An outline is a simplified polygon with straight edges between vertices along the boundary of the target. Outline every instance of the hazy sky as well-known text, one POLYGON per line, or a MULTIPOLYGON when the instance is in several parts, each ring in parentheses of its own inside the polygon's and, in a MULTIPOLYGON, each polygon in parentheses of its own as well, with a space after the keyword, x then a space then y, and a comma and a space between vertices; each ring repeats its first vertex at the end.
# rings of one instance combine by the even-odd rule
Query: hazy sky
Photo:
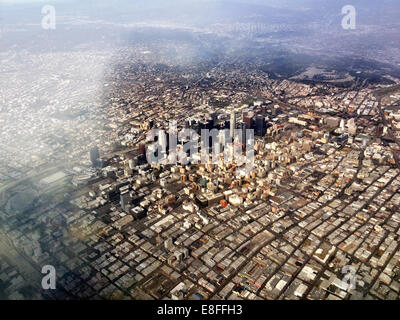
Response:
MULTIPOLYGON (((33 3, 53 3, 61 1, 59 0, 0 0, 0 4, 16 4, 33 3)), ((64 0, 60 0, 62 1, 64 0)))
MULTIPOLYGON (((298 7, 302 6, 309 7, 318 7, 327 3, 334 4, 340 4, 344 3, 349 4, 349 0, 105 0, 95 0, 99 3, 107 3, 109 4, 125 2, 131 4, 151 4, 172 3, 186 4, 206 2, 226 2, 224 3, 235 2, 271 6, 294 7, 298 7)), ((400 1, 396 0, 352 0, 351 5, 374 6, 382 6, 388 4, 398 4, 400 7, 400 1)), ((44 3, 76 2, 76 0, 0 0, 0 4, 21 4, 44 3)), ((80 0, 81 3, 89 2, 93 2, 93 0, 80 0)))

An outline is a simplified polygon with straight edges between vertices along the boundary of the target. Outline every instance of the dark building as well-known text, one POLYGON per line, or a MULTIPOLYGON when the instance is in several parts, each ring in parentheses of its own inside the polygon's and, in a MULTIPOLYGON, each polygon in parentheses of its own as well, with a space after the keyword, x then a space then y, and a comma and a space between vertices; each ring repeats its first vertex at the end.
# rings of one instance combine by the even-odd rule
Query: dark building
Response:
POLYGON ((242 144, 246 144, 246 130, 249 129, 249 128, 245 122, 241 122, 243 123, 240 123, 240 129, 242 130, 241 135, 242 135, 241 138, 241 142, 242 144))
POLYGON ((141 143, 140 145, 139 143, 139 155, 146 155, 146 148, 145 144, 141 143))
POLYGON ((343 144, 347 143, 349 136, 346 134, 342 134, 344 135, 341 135, 335 139, 338 144, 343 144))
POLYGON ((152 119, 150 120, 149 121, 149 129, 152 129, 154 126, 154 120, 152 119))
POLYGON ((230 122, 228 121, 221 121, 217 127, 218 131, 219 130, 229 129, 230 125, 230 122))
POLYGON ((201 132, 201 130, 205 129, 212 130, 213 128, 213 123, 214 123, 212 119, 206 119, 202 121, 199 124, 200 134, 201 132))
POLYGON ((263 137, 266 133, 266 124, 265 117, 261 115, 259 115, 256 117, 255 124, 255 135, 261 137, 263 137))
POLYGON ((106 191, 106 196, 109 201, 116 201, 118 198, 119 194, 115 189, 111 189, 111 190, 106 191))
POLYGON ((218 116, 216 112, 214 112, 210 114, 210 116, 213 122, 213 125, 214 127, 217 122, 218 118, 217 116, 218 116))
POLYGON ((99 148, 96 146, 90 150, 90 161, 92 162, 92 166, 95 167, 97 167, 99 165, 98 161, 100 157, 99 148))
POLYGON ((196 199, 195 197, 197 203, 202 207, 204 207, 208 206, 208 200, 202 195, 198 195, 197 197, 196 195, 196 199))
POLYGON ((136 161, 139 166, 147 163, 147 160, 146 155, 138 155, 140 156, 136 157, 136 161))
POLYGON ((243 116, 243 121, 246 125, 248 129, 250 129, 254 128, 254 116, 252 114, 244 113, 243 116))

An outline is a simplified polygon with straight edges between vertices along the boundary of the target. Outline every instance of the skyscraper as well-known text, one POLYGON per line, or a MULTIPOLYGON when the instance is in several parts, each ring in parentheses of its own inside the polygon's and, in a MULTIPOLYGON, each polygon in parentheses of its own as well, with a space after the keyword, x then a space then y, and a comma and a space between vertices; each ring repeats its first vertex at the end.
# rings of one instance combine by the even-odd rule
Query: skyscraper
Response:
POLYGON ((139 155, 141 155, 145 156, 146 154, 146 148, 145 144, 141 143, 138 148, 139 150, 139 155))
POLYGON ((266 122, 264 116, 260 115, 259 114, 256 118, 256 127, 255 134, 260 137, 263 137, 266 133, 266 122))
POLYGON ((230 117, 230 136, 233 140, 234 136, 234 131, 236 127, 236 115, 235 110, 233 110, 230 117))
POLYGON ((92 162, 92 166, 95 167, 98 165, 98 161, 100 157, 99 148, 96 146, 90 150, 90 161, 92 162))
POLYGON ((121 207, 125 212, 127 208, 127 207, 130 203, 131 202, 131 198, 128 190, 120 195, 120 203, 121 207))
POLYGON ((243 122, 247 124, 246 125, 248 129, 252 129, 253 127, 253 123, 254 113, 247 113, 247 112, 243 114, 243 122))
POLYGON ((240 125, 240 129, 242 130, 241 133, 241 142, 242 144, 246 144, 246 130, 249 129, 246 123, 245 122, 241 122, 240 125))

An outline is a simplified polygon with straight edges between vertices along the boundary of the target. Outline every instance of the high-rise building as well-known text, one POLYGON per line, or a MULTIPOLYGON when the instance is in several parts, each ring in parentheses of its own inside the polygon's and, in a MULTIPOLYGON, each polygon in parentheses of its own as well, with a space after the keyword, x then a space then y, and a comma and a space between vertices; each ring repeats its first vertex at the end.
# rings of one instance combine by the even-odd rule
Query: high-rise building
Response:
POLYGON ((258 137, 263 137, 266 133, 266 124, 265 117, 261 115, 256 116, 255 135, 260 136, 258 137))
POLYGON ((231 113, 230 120, 230 137, 233 138, 234 138, 234 131, 236 127, 236 114, 234 109, 231 113))
POLYGON ((92 162, 92 166, 95 167, 99 166, 98 165, 98 161, 100 157, 99 148, 96 146, 90 150, 90 161, 92 162))
POLYGON ((125 191, 127 192, 121 193, 120 198, 120 203, 121 207, 125 212, 127 208, 131 201, 131 197, 129 193, 129 191, 125 191))
POLYGON ((240 129, 242 130, 241 133, 241 140, 242 138, 241 142, 242 144, 246 144, 246 129, 249 129, 246 123, 244 122, 243 121, 240 125, 240 129))
POLYGON ((249 113, 245 112, 247 113, 243 113, 243 117, 242 119, 243 121, 246 125, 248 129, 252 129, 253 127, 254 117, 254 113, 249 113))
POLYGON ((146 155, 146 148, 145 144, 141 143, 140 145, 139 143, 139 155, 146 155))

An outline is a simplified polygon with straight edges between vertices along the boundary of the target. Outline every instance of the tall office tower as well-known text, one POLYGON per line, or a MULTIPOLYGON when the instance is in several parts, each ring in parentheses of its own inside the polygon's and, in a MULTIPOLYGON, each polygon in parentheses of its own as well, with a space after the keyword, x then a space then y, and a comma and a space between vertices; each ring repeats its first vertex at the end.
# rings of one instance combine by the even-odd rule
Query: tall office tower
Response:
POLYGON ((233 140, 234 136, 234 131, 236 127, 236 114, 234 110, 233 110, 230 117, 230 136, 233 140))
POLYGON ((246 123, 245 122, 241 122, 243 123, 240 123, 240 129, 242 130, 241 135, 241 143, 245 145, 246 143, 246 129, 249 129, 246 123))
POLYGON ((258 115, 256 118, 256 126, 255 135, 260 136, 258 137, 263 137, 266 133, 266 124, 265 117, 261 115, 258 115))
POLYGON ((141 143, 138 148, 139 150, 139 155, 146 155, 146 148, 145 144, 141 143))
POLYGON ((252 129, 253 127, 254 118, 254 114, 253 112, 247 113, 248 112, 244 113, 243 112, 243 116, 242 119, 245 124, 246 122, 247 129, 252 129))
POLYGON ((131 200, 131 198, 129 192, 130 191, 126 191, 126 192, 121 194, 120 197, 120 202, 121 208, 125 211, 126 211, 127 205, 130 204, 131 200))
POLYGON ((98 165, 98 161, 100 157, 99 148, 96 146, 90 150, 90 161, 92 162, 92 166, 95 167, 98 165))

